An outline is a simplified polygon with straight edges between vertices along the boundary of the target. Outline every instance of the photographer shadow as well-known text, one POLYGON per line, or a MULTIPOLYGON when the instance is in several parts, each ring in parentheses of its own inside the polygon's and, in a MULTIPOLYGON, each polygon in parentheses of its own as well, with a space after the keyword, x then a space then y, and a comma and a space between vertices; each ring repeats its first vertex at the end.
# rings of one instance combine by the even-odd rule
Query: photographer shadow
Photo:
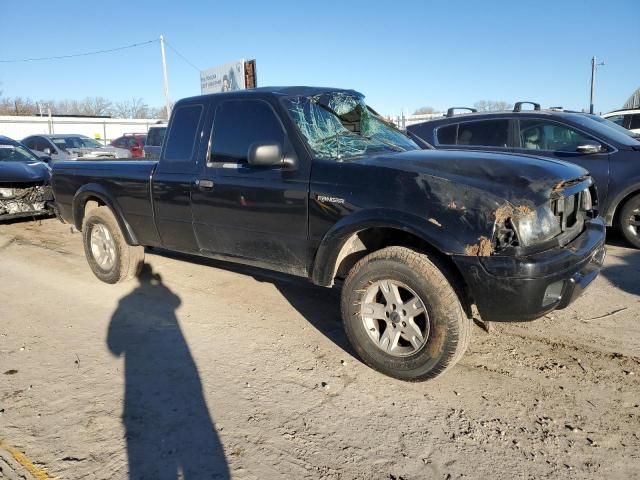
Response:
POLYGON ((145 264, 137 288, 121 299, 109 325, 107 340, 108 347, 115 356, 124 356, 125 394, 122 418, 125 428, 130 479, 176 479, 229 478, 229 472, 223 449, 205 401, 198 371, 177 319, 176 310, 182 302, 163 282, 160 275, 152 272, 149 266, 145 264))

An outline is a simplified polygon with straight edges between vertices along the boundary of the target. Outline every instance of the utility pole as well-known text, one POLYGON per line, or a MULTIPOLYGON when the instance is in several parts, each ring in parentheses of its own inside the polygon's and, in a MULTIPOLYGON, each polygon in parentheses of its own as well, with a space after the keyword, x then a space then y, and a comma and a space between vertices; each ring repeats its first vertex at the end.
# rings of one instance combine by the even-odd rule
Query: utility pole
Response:
POLYGON ((162 64, 164 84, 164 93, 165 97, 167 118, 169 118, 171 109, 171 103, 169 93, 169 89, 167 69, 166 62, 166 57, 164 41, 164 36, 160 34, 160 44, 161 50, 162 64))
POLYGON ((590 102, 590 113, 593 114, 594 112, 594 97, 595 79, 597 66, 604 66, 605 62, 597 63, 597 57, 593 55, 591 63, 591 79, 590 102))

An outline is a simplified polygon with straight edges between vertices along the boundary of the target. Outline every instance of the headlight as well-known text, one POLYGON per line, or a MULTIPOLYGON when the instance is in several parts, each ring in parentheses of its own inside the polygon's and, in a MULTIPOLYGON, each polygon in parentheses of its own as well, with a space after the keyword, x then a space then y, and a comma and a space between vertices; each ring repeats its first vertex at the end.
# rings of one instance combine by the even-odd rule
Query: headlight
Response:
POLYGON ((522 246, 530 246, 535 244, 544 242, 553 238, 562 232, 559 218, 557 218, 549 205, 543 205, 530 213, 520 216, 515 216, 512 220, 515 229, 522 246))

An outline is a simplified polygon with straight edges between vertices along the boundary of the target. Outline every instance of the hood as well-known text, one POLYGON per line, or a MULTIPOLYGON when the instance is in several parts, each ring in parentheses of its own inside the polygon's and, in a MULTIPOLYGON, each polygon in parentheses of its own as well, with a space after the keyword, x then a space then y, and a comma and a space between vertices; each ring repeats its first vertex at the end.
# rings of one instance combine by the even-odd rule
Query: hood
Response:
POLYGON ((0 161, 0 183, 43 182, 48 182, 50 178, 50 168, 43 162, 36 162, 0 161))
POLYGON ((108 146, 103 147, 81 148, 68 148, 67 150, 69 153, 76 154, 80 157, 86 156, 97 157, 102 156, 106 156, 118 158, 125 158, 131 155, 130 154, 129 150, 116 147, 108 146))
POLYGON ((556 160, 528 155, 524 155, 454 150, 415 150, 396 154, 375 157, 365 160, 373 165, 395 168, 423 175, 427 175, 458 184, 466 185, 489 192, 496 196, 512 202, 519 202, 524 199, 538 205, 548 200, 553 192, 558 190, 564 182, 587 176, 588 172, 583 168, 573 164, 556 160))

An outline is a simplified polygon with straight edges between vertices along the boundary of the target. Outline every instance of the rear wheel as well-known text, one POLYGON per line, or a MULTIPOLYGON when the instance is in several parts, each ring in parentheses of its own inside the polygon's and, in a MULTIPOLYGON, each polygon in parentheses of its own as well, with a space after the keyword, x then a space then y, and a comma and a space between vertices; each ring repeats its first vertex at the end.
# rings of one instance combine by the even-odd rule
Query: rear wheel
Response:
POLYGON ((373 368, 393 377, 410 381, 418 381, 436 377, 459 360, 466 349, 470 338, 471 322, 464 312, 455 290, 448 279, 446 267, 437 264, 426 255, 404 247, 388 247, 366 256, 354 266, 344 283, 342 297, 342 312, 346 333, 355 350, 365 362, 373 368))
POLYGON ((622 233, 626 240, 636 248, 640 248, 640 194, 638 194, 628 200, 624 205, 619 215, 619 226, 622 233))
POLYGON ((130 246, 126 242, 115 217, 108 207, 102 206, 90 210, 83 221, 83 239, 85 255, 92 271, 103 282, 114 284, 135 277, 140 271, 144 262, 144 246, 130 246))

